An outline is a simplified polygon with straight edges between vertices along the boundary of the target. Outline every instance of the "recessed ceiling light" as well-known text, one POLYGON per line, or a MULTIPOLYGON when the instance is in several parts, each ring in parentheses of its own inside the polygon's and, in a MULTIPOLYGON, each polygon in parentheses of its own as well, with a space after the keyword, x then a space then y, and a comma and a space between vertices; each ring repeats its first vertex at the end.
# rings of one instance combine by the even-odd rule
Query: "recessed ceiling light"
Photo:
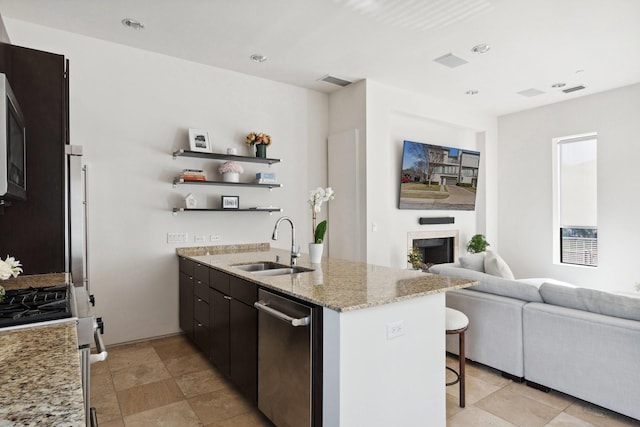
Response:
POLYGON ((124 26, 137 30, 139 30, 144 29, 144 25, 140 22, 136 20, 129 18, 125 18, 121 21, 124 26))
POLYGON ((491 48, 492 47, 488 44, 484 43, 477 45, 472 48, 471 51, 475 53, 480 53, 480 54, 488 52, 491 48))
POLYGON ((556 83, 552 85, 552 88, 560 88, 566 86, 566 83, 560 82, 558 83, 556 83))
POLYGON ((470 95, 475 95, 479 93, 479 91, 477 90, 467 90, 465 93, 465 94, 470 95))
POLYGON ((260 63, 267 61, 267 57, 261 54, 252 54, 250 57, 250 58, 253 62, 260 63))

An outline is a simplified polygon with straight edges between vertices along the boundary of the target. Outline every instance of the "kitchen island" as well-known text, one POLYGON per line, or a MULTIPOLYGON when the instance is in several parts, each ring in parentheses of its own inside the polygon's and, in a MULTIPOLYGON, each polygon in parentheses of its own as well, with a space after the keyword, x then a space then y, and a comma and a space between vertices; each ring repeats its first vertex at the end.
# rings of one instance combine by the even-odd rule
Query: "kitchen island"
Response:
POLYGON ((248 248, 241 245, 234 247, 183 248, 178 250, 179 255, 225 273, 323 308, 322 310, 322 426, 344 426, 361 425, 446 426, 445 364, 445 291, 472 286, 475 282, 428 274, 413 270, 397 269, 341 260, 324 258, 321 265, 312 265, 305 254, 299 260, 297 265, 314 270, 308 272, 276 276, 257 275, 238 268, 238 264, 265 262, 289 263, 289 251, 270 249, 268 243, 248 248))

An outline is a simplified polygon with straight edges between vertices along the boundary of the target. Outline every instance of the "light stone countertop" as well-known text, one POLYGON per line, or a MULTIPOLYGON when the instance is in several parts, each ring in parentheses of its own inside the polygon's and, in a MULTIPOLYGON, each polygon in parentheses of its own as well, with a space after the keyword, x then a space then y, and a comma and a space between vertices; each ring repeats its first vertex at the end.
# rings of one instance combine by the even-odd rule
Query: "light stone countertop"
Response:
POLYGON ((0 426, 84 426, 85 419, 77 336, 75 319, 58 323, 4 331, 0 329, 0 426))
POLYGON ((312 303, 338 311, 356 310, 471 286, 477 283, 469 280, 430 274, 414 270, 392 268, 324 257, 320 265, 311 265, 308 254, 303 254, 298 260, 298 266, 310 268, 315 271, 279 276, 265 276, 252 274, 235 267, 236 264, 269 261, 276 261, 277 255, 281 264, 290 264, 290 251, 269 248, 269 244, 254 244, 247 247, 235 244, 232 249, 222 246, 191 248, 177 248, 177 254, 219 270, 312 303))

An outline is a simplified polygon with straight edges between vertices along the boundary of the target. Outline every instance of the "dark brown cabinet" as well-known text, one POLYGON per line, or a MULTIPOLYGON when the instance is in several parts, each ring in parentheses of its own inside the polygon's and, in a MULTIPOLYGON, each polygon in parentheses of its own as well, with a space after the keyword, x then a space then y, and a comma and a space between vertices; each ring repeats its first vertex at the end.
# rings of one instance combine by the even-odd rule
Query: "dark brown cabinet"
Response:
POLYGON ((252 305, 257 299, 257 285, 212 269, 210 274, 211 296, 210 314, 212 339, 211 358, 214 364, 236 385, 243 395, 253 403, 257 403, 257 338, 258 316, 257 311, 252 305))
POLYGON ((195 262, 180 256, 179 261, 179 326, 191 340, 194 340, 194 311, 193 307, 194 303, 194 282, 193 273, 195 262))
POLYGON ((194 287, 193 324, 193 339, 197 347, 208 357, 210 357, 211 345, 210 323, 209 290, 209 268, 195 262, 194 267, 194 287))
POLYGON ((64 148, 68 140, 68 90, 67 63, 64 56, 8 44, 0 43, 0 71, 6 74, 25 116, 26 132, 26 142, 27 200, 17 200, 0 212, 0 254, 10 254, 23 262, 24 274, 33 274, 65 271, 65 211, 64 148))
POLYGON ((179 315, 180 327, 217 368, 234 383, 240 392, 253 404, 257 404, 257 363, 258 313, 252 304, 257 300, 258 290, 257 285, 179 256, 180 270, 180 311, 179 315))

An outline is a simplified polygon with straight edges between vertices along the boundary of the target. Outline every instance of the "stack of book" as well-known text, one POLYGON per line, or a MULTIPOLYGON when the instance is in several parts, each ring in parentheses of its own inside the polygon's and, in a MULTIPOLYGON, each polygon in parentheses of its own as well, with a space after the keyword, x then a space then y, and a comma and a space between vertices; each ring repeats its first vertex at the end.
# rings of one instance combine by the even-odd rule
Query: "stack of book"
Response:
POLYGON ((257 183, 264 184, 276 184, 277 180, 276 173, 266 172, 259 172, 261 173, 256 173, 256 178, 255 182, 257 183))
POLYGON ((184 169, 180 176, 180 179, 184 181, 206 181, 206 176, 203 170, 197 169, 184 169))

